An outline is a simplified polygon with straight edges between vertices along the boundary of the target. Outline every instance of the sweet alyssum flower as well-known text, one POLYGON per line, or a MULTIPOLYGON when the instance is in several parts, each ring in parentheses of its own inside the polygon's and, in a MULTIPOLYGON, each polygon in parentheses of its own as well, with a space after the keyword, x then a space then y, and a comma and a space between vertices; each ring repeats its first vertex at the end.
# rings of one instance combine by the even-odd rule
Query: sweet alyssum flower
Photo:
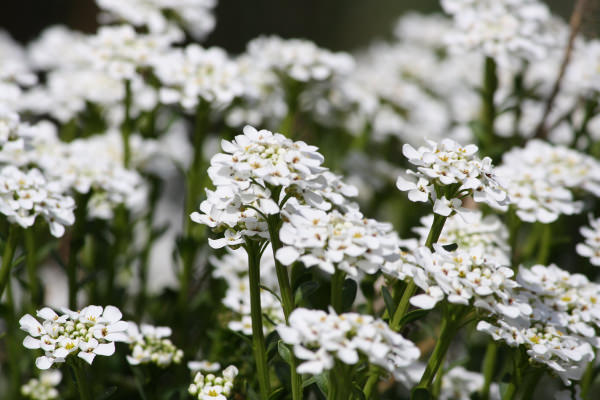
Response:
POLYGON ((503 340, 511 347, 523 346, 533 361, 545 365, 555 372, 563 381, 566 385, 570 385, 570 379, 579 380, 588 364, 596 356, 589 343, 575 336, 567 335, 552 326, 539 323, 534 323, 529 327, 526 322, 521 321, 516 323, 508 320, 499 319, 493 323, 485 321, 480 321, 477 326, 478 331, 488 332, 496 341, 503 340))
POLYGON ((523 59, 528 60, 536 60, 545 56, 550 48, 557 46, 558 42, 553 29, 554 21, 548 8, 545 4, 537 0, 443 0, 441 4, 445 11, 453 16, 455 28, 448 37, 448 41, 451 46, 463 50, 476 50, 504 64, 523 59))
POLYGON ((466 252, 460 248, 454 251, 447 251, 440 244, 435 244, 433 253, 426 247, 420 247, 414 251, 415 263, 413 281, 425 292, 414 296, 410 300, 411 304, 421 308, 428 309, 433 308, 437 303, 445 298, 450 303, 475 306, 492 313, 512 318, 527 316, 531 313, 531 308, 527 303, 516 301, 512 290, 520 285, 512 278, 514 273, 511 268, 497 264, 493 259, 488 260, 483 252, 477 253, 473 248, 466 252))
POLYGON ((40 369, 45 370, 49 368, 55 363, 63 363, 70 356, 76 356, 91 364, 97 355, 110 356, 115 352, 115 342, 128 342, 128 337, 125 332, 128 326, 125 321, 121 321, 122 314, 115 306, 108 306, 104 307, 92 305, 84 308, 80 311, 72 311, 64 308, 60 315, 47 306, 36 312, 42 323, 28 313, 19 320, 20 328, 28 333, 22 344, 27 348, 44 350, 44 355, 36 358, 36 366, 40 369))
POLYGON ((581 256, 589 259, 591 264, 595 266, 600 266, 600 218, 594 219, 590 217, 589 227, 585 226, 580 228, 580 232, 585 239, 583 243, 578 243, 576 247, 577 253, 581 256))
POLYGON ((64 233, 65 227, 73 224, 75 219, 73 211, 75 207, 75 202, 71 197, 65 196, 61 185, 56 182, 48 181, 40 171, 34 168, 24 172, 11 165, 0 167, 0 213, 5 215, 11 223, 15 223, 25 228, 31 227, 38 216, 44 218, 49 225, 51 234, 56 237, 61 237, 64 233))
POLYGON ((189 361, 187 364, 188 370, 189 368, 194 376, 198 372, 215 372, 221 369, 220 363, 216 362, 212 362, 205 360, 200 361, 189 361))
POLYGON ((358 210, 348 210, 345 214, 334 210, 327 212, 307 206, 288 204, 282 212, 284 222, 280 231, 280 238, 284 246, 277 251, 276 257, 283 265, 290 265, 298 260, 308 267, 317 266, 326 273, 333 274, 337 268, 345 272, 350 276, 356 278, 365 273, 370 274, 377 272, 384 263, 397 260, 398 249, 398 239, 390 224, 378 222, 372 219, 365 218, 358 210))
POLYGON ((188 391, 191 395, 200 400, 226 400, 231 394, 235 378, 238 374, 238 370, 235 366, 231 365, 222 371, 221 376, 215 376, 213 373, 205 375, 199 372, 194 376, 193 383, 189 386, 188 391))
POLYGON ((51 400, 59 398, 59 393, 56 388, 62 379, 62 373, 58 370, 54 369, 40 372, 39 378, 33 378, 21 387, 21 394, 25 397, 32 400, 51 400))
POLYGON ((109 14, 104 16, 105 20, 119 18, 128 22, 137 27, 147 27, 151 32, 161 33, 180 25, 196 39, 202 39, 215 27, 215 20, 212 11, 218 0, 132 0, 124 2, 119 0, 96 0, 97 5, 109 14))
POLYGON ((331 309, 329 313, 319 310, 313 310, 298 308, 292 312, 289 318, 289 325, 278 325, 277 330, 283 342, 293 345, 293 352, 302 362, 297 368, 298 373, 306 373, 317 375, 332 368, 336 359, 348 365, 354 365, 363 357, 371 363, 381 367, 387 371, 396 374, 416 361, 420 355, 419 349, 411 342, 389 328, 385 322, 375 319, 371 316, 352 313, 347 313, 336 315, 331 309))
POLYGON ((445 139, 439 143, 428 141, 428 146, 423 146, 416 149, 407 143, 403 147, 403 153, 410 163, 416 166, 417 171, 407 170, 408 177, 399 176, 396 183, 397 187, 402 191, 408 191, 410 201, 423 202, 430 201, 434 203, 434 213, 444 216, 449 216, 456 213, 468 220, 472 215, 472 210, 463 208, 461 198, 472 195, 474 200, 498 208, 508 203, 508 197, 491 163, 491 159, 487 156, 481 161, 475 154, 478 149, 476 145, 461 146, 456 142, 450 139, 445 139))
POLYGON ((131 349, 131 354, 126 357, 129 364, 134 365, 153 363, 161 367, 167 367, 172 363, 179 364, 183 357, 183 351, 175 347, 168 337, 172 334, 171 328, 167 327, 158 327, 142 323, 139 327, 135 322, 129 322, 127 332, 131 349))
POLYGON ((202 101, 212 104, 214 108, 222 108, 230 104, 243 90, 243 85, 240 79, 237 63, 230 59, 223 49, 215 47, 205 49, 195 44, 191 44, 183 49, 172 49, 163 56, 153 59, 152 64, 155 73, 162 84, 160 91, 160 100, 166 104, 180 103, 185 110, 192 110, 202 101))
POLYGON ((315 147, 299 141, 295 142, 279 134, 264 130, 258 131, 252 127, 246 125, 243 135, 239 135, 232 141, 222 141, 223 153, 219 153, 212 157, 208 173, 213 183, 216 187, 216 191, 207 190, 207 199, 200 204, 201 213, 195 212, 191 214, 191 219, 195 222, 204 224, 219 232, 225 231, 224 238, 215 240, 209 239, 209 244, 215 248, 242 244, 245 236, 256 236, 268 238, 268 231, 265 216, 280 213, 280 204, 293 197, 303 204, 326 210, 331 208, 333 204, 348 202, 342 194, 352 192, 333 175, 325 174, 328 170, 321 166, 323 157, 315 147))
POLYGON ((353 60, 351 56, 345 53, 334 53, 316 46, 313 42, 297 39, 284 39, 274 36, 256 38, 248 43, 247 52, 256 62, 261 64, 264 68, 273 70, 284 77, 288 77, 296 81, 307 82, 312 80, 319 81, 328 79, 337 74, 343 75, 349 72, 353 66, 353 60))
POLYGON ((579 191, 589 192, 597 196, 600 195, 600 163, 592 157, 563 146, 554 145, 538 140, 530 140, 524 148, 515 148, 504 154, 502 164, 496 169, 498 174, 503 177, 508 193, 511 199, 511 205, 515 210, 518 217, 524 221, 548 223, 555 221, 562 214, 576 214, 582 210, 582 203, 574 200, 572 192, 579 191))

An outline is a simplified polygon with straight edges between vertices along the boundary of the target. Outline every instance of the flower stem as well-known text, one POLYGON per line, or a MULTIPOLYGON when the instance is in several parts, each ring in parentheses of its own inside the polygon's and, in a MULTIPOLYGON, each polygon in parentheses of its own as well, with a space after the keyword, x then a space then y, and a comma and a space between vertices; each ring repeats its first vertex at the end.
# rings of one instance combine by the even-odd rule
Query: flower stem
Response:
POLYGON ((257 369, 260 393, 262 399, 267 399, 270 393, 270 384, 266 353, 265 341, 263 331, 262 314, 260 292, 260 256, 258 243, 250 239, 247 239, 245 248, 248 256, 249 272, 249 284, 251 307, 252 329, 252 338, 254 355, 257 369))
MULTIPOLYGON (((286 322, 287 324, 289 316, 295 307, 292 290, 287 267, 281 264, 275 256, 277 251, 282 247, 279 235, 279 229, 281 225, 281 221, 280 214, 269 216, 267 221, 273 255, 275 261, 276 271, 281 297, 282 305, 286 322)), ((297 363, 295 357, 292 356, 290 368, 292 392, 292 400, 302 400, 302 376, 296 372, 297 363)))
POLYGON ((34 309, 41 304, 41 294, 37 276, 37 260, 36 253, 35 232, 32 226, 31 228, 25 230, 24 234, 25 238, 25 261, 28 278, 28 282, 31 299, 31 304, 34 309))
POLYGON ((454 337, 456 332, 460 326, 460 322, 462 315, 461 310, 453 314, 449 308, 444 314, 441 325, 439 336, 433 351, 430 357, 425 370, 417 387, 420 388, 429 389, 437 373, 443 362, 446 353, 454 337))
POLYGON ((81 400, 93 400, 93 397, 90 382, 87 381, 85 371, 79 360, 71 360, 70 364, 74 375, 81 400))
POLYGON ((331 304, 336 312, 338 314, 343 312, 343 291, 342 291, 345 278, 345 272, 336 268, 335 273, 331 277, 331 304))
POLYGON ((378 381, 381 373, 381 368, 375 365, 370 364, 368 374, 368 378, 363 389, 364 396, 366 400, 369 400, 378 381))
POLYGON ((516 386, 515 382, 510 382, 507 387, 502 398, 502 400, 512 400, 515 398, 517 390, 517 386, 516 386))
POLYGON ((495 341, 490 341, 487 346, 483 364, 482 370, 484 377, 484 383, 482 389, 481 387, 480 396, 481 400, 488 400, 489 396, 490 386, 494 375, 497 356, 498 346, 495 341))
POLYGON ((12 224, 9 225, 8 235, 5 244, 2 259, 2 264, 0 268, 0 299, 10 278, 10 272, 12 265, 13 258, 17 245, 19 233, 19 226, 12 224))
POLYGON ((540 246, 538 249, 537 259, 537 263, 545 265, 548 261, 550 254, 551 247, 552 243, 552 228, 551 224, 545 224, 542 226, 542 230, 540 242, 540 246))
POLYGON ((190 220, 190 215, 198 206, 203 186, 202 181, 203 177, 206 173, 206 168, 203 168, 204 161, 203 156, 203 143, 208 129, 209 117, 209 111, 208 104, 201 102, 198 106, 196 110, 194 130, 192 139, 193 145, 193 158, 185 177, 186 179, 186 193, 183 223, 183 234, 184 244, 181 255, 182 261, 182 271, 180 277, 179 306, 183 315, 189 302, 190 289, 194 266, 199 242, 197 239, 202 229, 190 220))
POLYGON ((126 79, 125 84, 125 88, 124 107, 125 113, 124 120, 121 127, 122 140, 123 144, 123 164, 125 168, 128 168, 130 163, 131 157, 130 140, 130 136, 132 132, 131 113, 132 94, 131 89, 131 81, 126 79))
POLYGON ((90 196, 89 194, 80 196, 77 200, 77 207, 75 211, 75 221, 72 232, 69 247, 69 251, 67 265, 68 289, 68 300, 69 308, 73 310, 77 310, 77 293, 78 289, 77 280, 78 255, 83 247, 85 242, 85 234, 86 218, 88 201, 90 196))
MULTIPOLYGON (((410 281, 407 285, 401 298, 399 304, 394 313, 390 326, 394 330, 396 331, 401 328, 400 323, 402 319, 407 312, 409 307, 409 301, 416 291, 417 287, 413 281, 410 281)), ((447 217, 436 214, 434 214, 434 219, 425 244, 430 250, 433 249, 433 245, 437 242, 442 232, 447 217)))
POLYGON ((491 144, 494 138, 494 123, 496 116, 496 109, 494 101, 495 93, 498 87, 497 67, 494 59, 490 57, 485 57, 484 78, 482 96, 483 103, 482 106, 482 119, 484 130, 484 136, 479 138, 483 143, 485 145, 491 144))

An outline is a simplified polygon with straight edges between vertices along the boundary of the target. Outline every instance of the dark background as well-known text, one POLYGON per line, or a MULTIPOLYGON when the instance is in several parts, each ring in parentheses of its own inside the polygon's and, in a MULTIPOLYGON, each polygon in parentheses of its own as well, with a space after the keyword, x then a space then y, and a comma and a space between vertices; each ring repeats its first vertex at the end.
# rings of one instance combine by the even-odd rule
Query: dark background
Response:
MULTIPOLYGON (((384 38, 390 35, 394 22, 404 11, 413 10, 429 12, 439 10, 439 0, 248 0, 220 0, 215 12, 218 24, 206 41, 206 45, 217 45, 235 53, 241 52, 249 40, 261 34, 276 34, 288 38, 294 37, 311 39, 321 46, 335 50, 351 50, 366 45, 375 38, 384 38)), ((86 32, 94 32, 97 26, 96 19, 97 9, 93 0, 0 0, 0 27, 6 30, 19 41, 26 42, 35 38, 45 27, 55 24, 64 24, 72 28, 86 32)), ((548 2, 554 12, 567 19, 576 0, 549 0, 548 2)), ((593 33, 598 31, 600 24, 600 7, 596 6, 591 12, 587 13, 586 30, 593 33)))

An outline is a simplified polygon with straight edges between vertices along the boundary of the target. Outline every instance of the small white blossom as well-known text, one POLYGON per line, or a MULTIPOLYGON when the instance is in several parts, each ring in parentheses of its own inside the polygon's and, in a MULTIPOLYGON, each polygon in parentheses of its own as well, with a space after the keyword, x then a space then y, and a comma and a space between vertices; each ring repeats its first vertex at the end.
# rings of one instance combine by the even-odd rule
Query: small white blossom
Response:
POLYGON ((25 384, 21 386, 21 394, 25 397, 32 400, 51 400, 58 399, 60 394, 56 388, 62 379, 62 373, 56 369, 41 372, 39 378, 32 378, 25 384))
POLYGON ((135 322, 129 322, 127 332, 131 350, 131 354, 126 356, 129 364, 134 365, 153 363, 164 368, 174 363, 176 364, 180 363, 183 357, 183 351, 176 348, 168 337, 171 336, 171 329, 167 327, 158 327, 142 323, 139 327, 135 322))
POLYGON ((193 383, 189 386, 188 391, 190 394, 199 400, 226 400, 232 393, 235 378, 238 374, 238 369, 234 366, 230 364, 218 377, 211 373, 205 375, 199 372, 194 376, 193 383))
POLYGON ((591 264, 595 266, 600 266, 600 218, 594 219, 590 217, 590 226, 585 226, 580 228, 580 232, 585 240, 583 243, 578 243, 576 247, 577 253, 581 256, 589 259, 591 264))

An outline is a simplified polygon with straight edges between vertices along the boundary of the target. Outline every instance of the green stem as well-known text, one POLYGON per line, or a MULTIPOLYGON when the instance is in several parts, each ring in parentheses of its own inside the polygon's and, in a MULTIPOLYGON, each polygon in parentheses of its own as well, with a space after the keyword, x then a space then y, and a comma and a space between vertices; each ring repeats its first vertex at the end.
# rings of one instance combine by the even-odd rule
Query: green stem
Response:
POLYGON ((491 341, 488 345, 486 349, 486 353, 484 359, 482 370, 484 377, 484 384, 480 392, 480 396, 481 400, 488 400, 489 396, 490 386, 492 382, 495 370, 496 361, 497 357, 498 346, 495 341, 491 341))
POLYGON ((543 369, 539 368, 530 368, 530 372, 526 377, 523 383, 522 387, 523 387, 521 399, 526 400, 534 398, 535 390, 539 381, 543 375, 543 369))
POLYGON ((81 400, 93 400, 93 396, 91 388, 91 383, 86 379, 86 375, 82 365, 78 360, 71 360, 69 364, 70 364, 74 375, 81 400))
POLYGON ((552 228, 551 224, 544 224, 542 228, 542 234, 540 242, 540 246, 538 250, 537 263, 545 265, 548 261, 550 253, 552 241, 552 228))
POLYGON ((10 271, 12 266, 13 258, 17 245, 19 233, 19 227, 14 224, 10 224, 9 227, 8 236, 5 244, 4 249, 2 260, 2 264, 0 268, 0 299, 10 278, 10 271))
MULTIPOLYGON (((414 282, 410 281, 405 289, 399 304, 394 313, 390 326, 394 331, 400 329, 400 322, 408 310, 410 298, 415 294, 417 288, 414 282)), ((434 218, 425 245, 431 250, 433 249, 433 245, 437 242, 442 232, 447 217, 436 214, 434 214, 434 218)))
POLYGON ((428 390, 444 360, 447 351, 454 337, 456 332, 460 326, 460 322, 462 314, 460 311, 453 314, 449 308, 444 314, 441 325, 439 336, 433 351, 430 357, 425 370, 417 387, 418 388, 423 388, 428 390))
POLYGON ((486 145, 491 144, 494 138, 494 123, 496 116, 496 110, 494 101, 495 93, 498 87, 497 68, 496 63, 492 57, 485 57, 484 78, 482 96, 483 100, 482 109, 482 119, 485 132, 484 137, 480 138, 484 143, 486 145))
POLYGON ((515 398, 517 390, 517 386, 516 386, 515 382, 510 382, 507 387, 502 398, 502 400, 512 400, 515 398))
POLYGON ((77 293, 78 289, 77 278, 78 256, 85 243, 85 232, 87 209, 89 195, 83 195, 78 198, 77 207, 75 211, 75 221, 71 235, 67 265, 68 287, 68 298, 69 308, 73 310, 77 310, 77 293))
POLYGON ((251 307, 252 329, 252 337, 254 356, 256 364, 261 398, 266 400, 270 393, 270 384, 266 353, 265 341, 263 331, 262 314, 260 292, 260 256, 258 247, 258 243, 250 239, 247 239, 245 248, 248 256, 249 272, 249 284, 251 307))
POLYGON ((192 139, 193 145, 193 158, 186 175, 186 192, 183 227, 184 248, 181 255, 182 259, 182 271, 180 279, 179 304, 182 313, 185 313, 189 300, 191 282, 197 251, 200 228, 190 220, 190 214, 194 212, 198 206, 203 186, 202 179, 206 172, 206 168, 203 168, 203 143, 208 129, 209 117, 209 110, 208 106, 205 102, 201 102, 198 106, 196 110, 194 131, 192 139))
POLYGON ((130 80, 125 80, 125 88, 124 107, 125 113, 124 120, 121 127, 121 131, 123 144, 123 164, 125 168, 128 168, 130 163, 131 158, 130 137, 132 132, 131 113, 132 94, 131 89, 131 84, 130 80))
POLYGON ((23 347, 18 343, 16 339, 18 335, 15 328, 17 325, 15 316, 16 312, 14 302, 11 283, 10 280, 7 284, 6 299, 6 305, 7 311, 6 315, 7 329, 8 333, 6 339, 6 347, 11 350, 7 352, 10 380, 10 388, 9 393, 12 394, 11 398, 20 398, 19 395, 21 383, 21 370, 19 366, 19 361, 22 356, 21 352, 23 347))
POLYGON ((345 279, 345 272, 342 271, 336 268, 335 273, 331 277, 331 304, 334 309, 338 314, 343 312, 343 286, 345 279))
MULTIPOLYGON (((279 228, 281 225, 281 219, 279 214, 269 216, 267 221, 273 255, 275 261, 276 271, 281 297, 282 305, 286 322, 287 323, 289 316, 295 307, 293 295, 288 272, 287 267, 283 265, 277 260, 276 253, 282 246, 279 235, 279 228)), ((292 356, 290 368, 292 391, 292 400, 302 400, 302 376, 296 372, 297 364, 295 357, 292 356)))
POLYGON ((123 203, 115 209, 114 222, 114 244, 110 256, 110 260, 107 266, 106 298, 105 302, 109 303, 114 300, 115 282, 117 267, 124 268, 128 268, 128 254, 127 250, 131 239, 132 227, 130 221, 129 212, 123 203))
POLYGON ((25 260, 28 278, 28 282, 31 299, 31 304, 34 309, 41 304, 41 295, 40 288, 38 284, 37 269, 36 244, 35 243, 35 233, 33 227, 25 230, 24 234, 25 238, 25 260))
POLYGON ((583 399, 587 399, 589 390, 594 379, 594 361, 593 361, 588 364, 588 365, 581 380, 581 398, 583 399))
POLYGON ((381 374, 381 368, 375 365, 370 364, 368 374, 368 378, 363 389, 364 396, 366 400, 368 400, 372 397, 373 390, 378 382, 381 374))

